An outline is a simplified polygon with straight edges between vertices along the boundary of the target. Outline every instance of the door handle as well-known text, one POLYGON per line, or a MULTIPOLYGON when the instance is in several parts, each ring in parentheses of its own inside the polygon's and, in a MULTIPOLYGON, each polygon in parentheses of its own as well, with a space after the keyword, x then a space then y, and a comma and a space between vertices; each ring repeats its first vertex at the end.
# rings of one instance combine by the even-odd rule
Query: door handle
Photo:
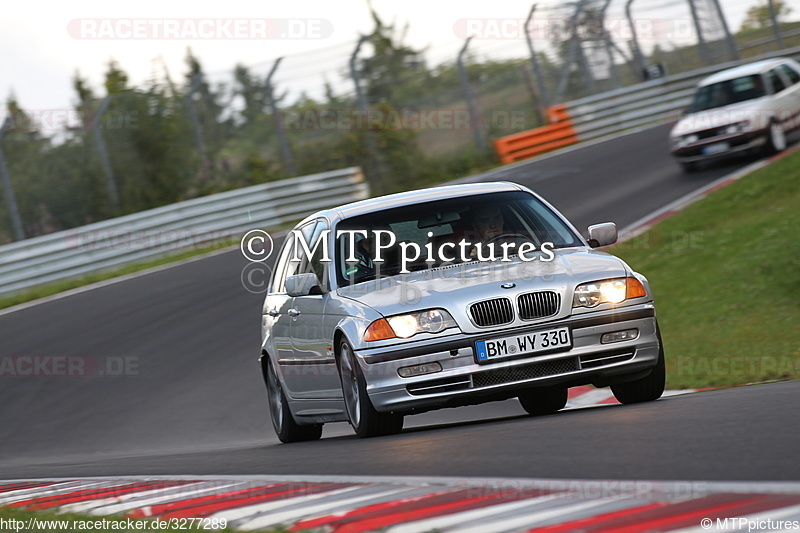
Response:
POLYGON ((280 313, 274 308, 270 310, 266 313, 271 317, 276 317, 280 315, 280 313))
POLYGON ((288 314, 293 317, 296 317, 301 314, 299 310, 292 308, 291 307, 288 311, 288 314))

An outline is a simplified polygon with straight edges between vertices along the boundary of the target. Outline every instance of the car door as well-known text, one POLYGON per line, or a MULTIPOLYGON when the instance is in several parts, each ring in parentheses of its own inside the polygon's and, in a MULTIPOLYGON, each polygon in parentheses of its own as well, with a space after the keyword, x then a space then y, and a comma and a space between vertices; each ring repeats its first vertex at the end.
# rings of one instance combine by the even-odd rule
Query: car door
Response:
POLYGON ((312 273, 317 277, 322 294, 311 294, 294 298, 289 312, 292 316, 290 327, 290 335, 292 342, 294 362, 291 369, 286 368, 287 381, 291 375, 291 386, 297 393, 296 398, 337 398, 341 396, 341 387, 333 353, 332 341, 334 324, 325 318, 325 309, 330 297, 327 280, 327 259, 329 243, 322 242, 328 238, 328 222, 322 219, 316 222, 313 230, 302 232, 300 237, 307 240, 308 250, 297 244, 297 256, 301 259, 298 273, 312 273), (306 256, 307 251, 312 251, 311 257, 306 256))
POLYGON ((768 72, 767 77, 771 84, 773 93, 771 106, 773 111, 779 122, 785 131, 791 129, 792 115, 795 110, 794 103, 793 92, 784 76, 777 68, 773 68, 768 72))
POLYGON ((788 64, 782 64, 775 69, 782 75, 786 87, 780 95, 784 102, 786 113, 785 130, 794 130, 800 128, 800 72, 788 64))

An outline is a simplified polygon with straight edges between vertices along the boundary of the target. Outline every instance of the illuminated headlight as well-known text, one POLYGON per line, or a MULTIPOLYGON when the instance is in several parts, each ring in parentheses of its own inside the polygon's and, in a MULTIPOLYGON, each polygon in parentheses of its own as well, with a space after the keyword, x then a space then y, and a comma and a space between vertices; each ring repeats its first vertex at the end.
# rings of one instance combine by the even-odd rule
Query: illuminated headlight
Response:
POLYGON ((457 326, 456 322, 447 311, 440 309, 433 309, 419 312, 393 316, 373 322, 367 329, 365 336, 365 341, 374 341, 397 337, 402 338, 408 338, 420 333, 437 333, 457 326))
POLYGON ((750 131, 751 125, 750 121, 742 121, 731 124, 725 128, 725 134, 733 134, 750 131))
POLYGON ((617 304, 622 302, 627 299, 646 296, 646 291, 641 283, 638 279, 632 277, 628 277, 587 283, 577 286, 574 293, 573 302, 573 307, 593 307, 605 303, 617 304))

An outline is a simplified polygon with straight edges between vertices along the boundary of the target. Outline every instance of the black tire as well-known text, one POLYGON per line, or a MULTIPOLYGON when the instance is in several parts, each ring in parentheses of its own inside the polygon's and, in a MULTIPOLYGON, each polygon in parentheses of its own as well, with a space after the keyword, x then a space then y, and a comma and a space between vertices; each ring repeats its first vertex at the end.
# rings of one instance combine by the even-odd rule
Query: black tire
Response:
POLYGON ((272 361, 267 358, 267 386, 271 417, 273 426, 280 441, 286 443, 314 440, 320 439, 322 432, 322 424, 300 425, 296 423, 289 409, 281 384, 273 367, 272 361))
POLYGON ((786 149, 787 143, 785 133, 778 122, 772 121, 768 130, 765 146, 765 151, 766 155, 771 155, 779 153, 786 149))
POLYGON ((698 167, 696 162, 681 162, 680 164, 684 172, 691 173, 691 172, 695 172, 698 168, 698 167))
POLYGON ((566 388, 544 388, 540 389, 532 389, 523 393, 517 397, 524 410, 531 415, 545 415, 554 413, 562 409, 566 405, 568 397, 568 392, 566 388))
POLYGON ((611 389, 616 399, 623 404, 629 404, 653 401, 661 397, 665 388, 665 361, 663 344, 658 326, 656 326, 656 330, 659 343, 659 356, 656 366, 648 376, 630 382, 612 385, 611 389))
POLYGON ((339 343, 338 362, 345 406, 349 421, 355 432, 360 438, 365 438, 395 434, 402 431, 404 419, 403 415, 392 413, 381 413, 375 410, 366 391, 366 382, 349 344, 345 339, 339 343))

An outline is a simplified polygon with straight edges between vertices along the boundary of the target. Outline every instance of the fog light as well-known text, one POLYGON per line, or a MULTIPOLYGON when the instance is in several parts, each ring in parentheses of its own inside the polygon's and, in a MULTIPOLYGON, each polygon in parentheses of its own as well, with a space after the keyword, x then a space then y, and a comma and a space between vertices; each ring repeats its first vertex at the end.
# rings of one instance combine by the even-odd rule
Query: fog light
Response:
POLYGON ((434 373, 442 371, 442 366, 437 361, 432 363, 429 363, 405 367, 399 368, 398 371, 399 376, 405 378, 422 375, 434 373))
POLYGON ((639 330, 635 328, 626 330, 614 332, 603 334, 601 339, 601 343, 604 344, 613 343, 623 341, 632 340, 637 338, 639 334, 639 330))

